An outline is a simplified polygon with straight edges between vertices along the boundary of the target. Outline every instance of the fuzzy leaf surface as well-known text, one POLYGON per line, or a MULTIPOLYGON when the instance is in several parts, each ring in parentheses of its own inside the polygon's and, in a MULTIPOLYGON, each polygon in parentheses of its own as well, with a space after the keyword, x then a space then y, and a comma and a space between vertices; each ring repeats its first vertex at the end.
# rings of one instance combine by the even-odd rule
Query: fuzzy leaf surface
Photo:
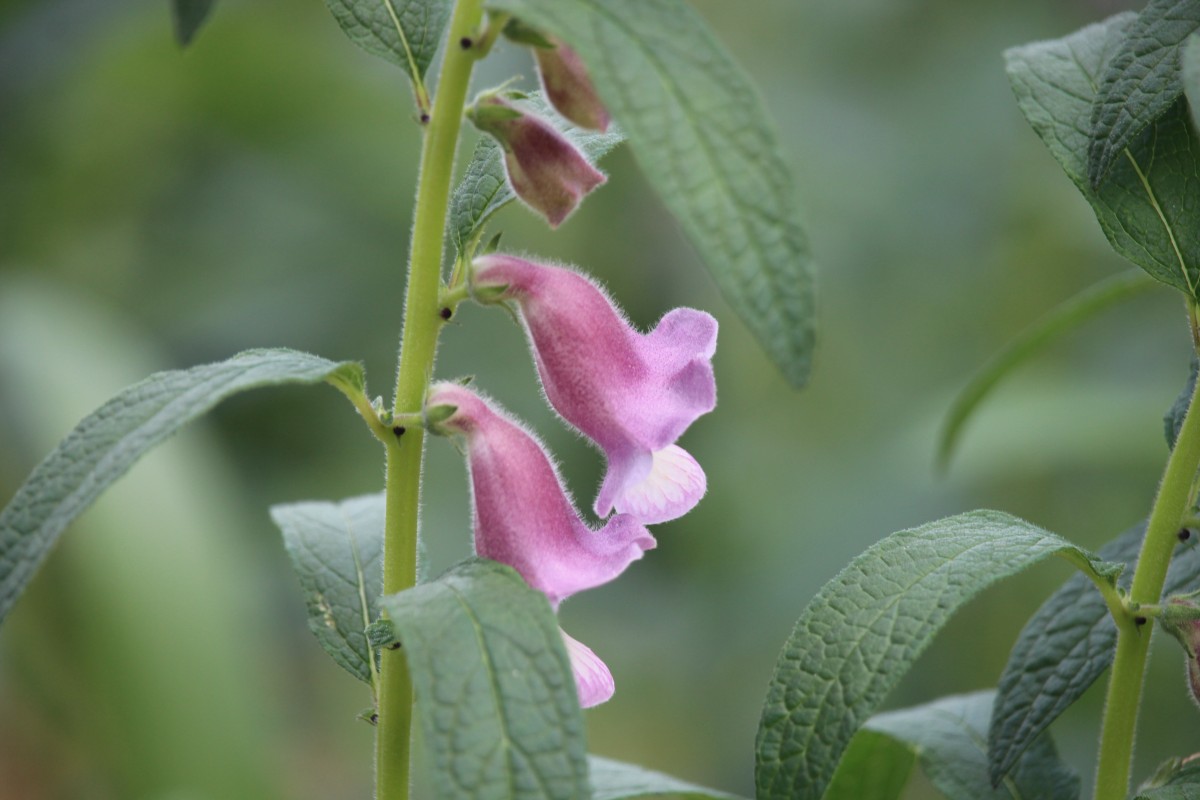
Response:
POLYGON ((1001 786, 993 787, 989 778, 985 743, 995 692, 983 691, 964 695, 945 697, 925 705, 878 715, 867 721, 864 730, 889 736, 912 750, 931 783, 950 800, 1010 800, 1015 797, 1031 800, 1075 800, 1080 794, 1080 778, 1060 760, 1056 748, 1048 735, 1040 736, 1022 757, 1013 773, 1001 786))
POLYGON ((364 50, 403 68, 414 81, 422 79, 439 47, 451 8, 450 0, 326 0, 326 5, 349 38, 364 50))
POLYGON ((1128 28, 1124 38, 1103 70, 1100 88, 1092 106, 1088 158, 1088 174, 1092 187, 1099 187, 1105 175, 1139 133, 1169 110, 1184 91, 1180 71, 1180 53, 1182 44, 1200 25, 1200 0, 1150 0, 1128 28))
POLYGON ((767 695, 757 737, 756 782, 759 799, 816 800, 821 797, 852 737, 919 656, 956 609, 990 585, 1052 555, 1060 555, 1099 581, 1111 586, 1119 570, 1055 535, 1005 513, 981 510, 946 518, 914 529, 897 532, 863 552, 821 590, 802 613, 779 658, 767 695))
POLYGON ((367 639, 366 627, 379 618, 378 599, 382 592, 382 552, 384 533, 385 499, 382 493, 337 502, 306 502, 278 505, 271 507, 271 517, 282 534, 287 552, 305 593, 309 628, 334 661, 364 682, 373 683, 372 650, 367 639))
POLYGON ((737 796, 701 787, 643 767, 597 756, 590 756, 589 761, 592 791, 591 800, 632 800, 638 798, 670 797, 685 800, 741 800, 737 796))
POLYGON ((121 392, 79 423, 57 448, 36 468, 0 513, 0 618, 1 622, 63 530, 146 452, 227 397, 254 388, 284 384, 312 384, 324 381, 361 384, 361 366, 350 362, 338 363, 290 349, 250 350, 223 361, 183 370, 157 373, 121 392))
MULTIPOLYGON (((1012 768, 1023 751, 1096 681, 1111 664, 1116 642, 1116 629, 1103 598, 1083 575, 1076 575, 1067 580, 1035 613, 1020 633, 1000 679, 991 728, 988 735, 991 780, 998 781, 1012 768)), ((1104 560, 1127 565, 1117 585, 1128 588, 1145 531, 1144 523, 1131 528, 1099 550, 1098 556, 1104 560)), ((1163 594, 1184 592, 1200 584, 1200 549, 1193 545, 1180 545, 1170 567, 1163 594)))
POLYGON ((579 53, 603 102, 622 127, 647 178, 692 241, 727 300, 754 333, 767 353, 794 386, 804 385, 810 370, 814 341, 814 269, 806 233, 801 226, 793 182, 765 108, 753 86, 703 22, 684 0, 488 0, 489 7, 511 12, 523 22, 564 39, 579 53))
POLYGON ((1094 210, 1103 231, 1115 251, 1160 281, 1196 298, 1200 274, 1200 227, 1193 223, 1200 214, 1200 142, 1192 128, 1185 103, 1179 101, 1130 141, 1098 190, 1093 190, 1087 175, 1088 141, 1092 104, 1097 95, 1105 65, 1120 44, 1135 15, 1126 12, 1062 38, 1015 47, 1005 52, 1006 68, 1022 113, 1094 210))
MULTIPOLYGON (((461 180, 452 195, 448 217, 449 235, 460 254, 480 233, 491 216, 517 197, 506 177, 503 150, 493 137, 485 135, 479 139, 461 180)), ((583 152, 589 162, 594 164, 624 140, 624 136, 615 125, 605 133, 577 127, 555 112, 538 92, 534 92, 515 105, 526 107, 549 121, 583 152)))
POLYGON ((572 672, 556 618, 545 596, 529 588, 513 569, 494 562, 471 558, 428 583, 382 599, 381 605, 388 612, 405 653, 413 682, 415 703, 431 770, 430 781, 434 796, 448 800, 565 800, 588 796, 588 766, 583 724, 572 672))
POLYGON ((172 16, 176 38, 180 45, 185 47, 191 43, 199 29, 209 16, 216 0, 171 0, 172 16))

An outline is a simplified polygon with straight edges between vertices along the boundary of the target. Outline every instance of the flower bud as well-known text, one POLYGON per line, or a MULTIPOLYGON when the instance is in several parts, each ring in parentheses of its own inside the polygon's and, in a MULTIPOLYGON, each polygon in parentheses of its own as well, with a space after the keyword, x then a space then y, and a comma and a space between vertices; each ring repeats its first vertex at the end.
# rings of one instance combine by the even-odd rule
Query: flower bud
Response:
POLYGON ((609 113, 599 98, 584 65, 575 50, 559 40, 547 36, 553 47, 534 47, 533 52, 537 63, 544 95, 561 115, 578 126, 602 132, 606 131, 611 120, 609 113))
POLYGON ((523 202, 546 218, 552 228, 557 226, 574 211, 585 195, 606 181, 606 177, 589 162, 579 149, 551 124, 540 116, 523 111, 497 93, 480 97, 467 114, 476 127, 494 137, 503 149, 507 176, 515 193, 523 202))

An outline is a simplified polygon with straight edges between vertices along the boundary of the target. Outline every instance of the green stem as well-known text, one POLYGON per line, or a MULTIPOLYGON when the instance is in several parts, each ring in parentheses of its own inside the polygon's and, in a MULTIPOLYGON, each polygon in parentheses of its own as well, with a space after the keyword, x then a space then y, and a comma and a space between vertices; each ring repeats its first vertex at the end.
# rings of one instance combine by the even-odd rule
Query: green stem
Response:
MULTIPOLYGON (((1118 637, 1103 719, 1095 793, 1095 800, 1125 800, 1128 789, 1134 738, 1152 625, 1137 623, 1136 614, 1126 611, 1115 616, 1118 637)), ((1151 512, 1129 595, 1131 604, 1151 605, 1159 602, 1181 524, 1190 510, 1192 484, 1200 464, 1200 390, 1193 393, 1185 418, 1170 456, 1151 512)))
MULTIPOLYGON (((394 409, 395 415, 419 413, 431 378, 441 320, 438 303, 448 201, 463 111, 476 53, 459 47, 456 43, 475 34, 482 18, 482 0, 459 0, 451 19, 443 64, 430 122, 425 132, 413 228, 394 409)), ((387 444, 385 540, 383 563, 383 593, 394 594, 415 585, 417 534, 424 429, 413 426, 387 444)), ((403 650, 382 652, 376 748, 376 800, 406 800, 409 796, 412 711, 412 686, 403 650)))

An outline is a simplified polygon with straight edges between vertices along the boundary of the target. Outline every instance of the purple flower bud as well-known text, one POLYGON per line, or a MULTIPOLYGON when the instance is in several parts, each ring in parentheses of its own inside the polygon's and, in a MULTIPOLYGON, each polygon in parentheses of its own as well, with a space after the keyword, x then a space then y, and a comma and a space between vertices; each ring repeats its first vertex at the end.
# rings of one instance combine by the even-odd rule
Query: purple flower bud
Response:
POLYGON ((475 259, 473 285, 479 288, 505 287, 499 298, 514 301, 522 318, 546 396, 559 415, 602 448, 607 460, 607 472, 594 506, 596 514, 629 513, 648 524, 673 520, 693 508, 707 490, 704 472, 691 456, 673 443, 697 417, 715 408, 716 390, 711 360, 716 346, 717 321, 707 313, 687 308, 673 309, 647 334, 638 333, 595 282, 570 269, 538 264, 507 255, 491 254, 475 259))
POLYGON ((504 150, 506 171, 510 183, 518 198, 546 218, 553 229, 575 210, 585 195, 606 181, 605 175, 596 169, 569 140, 544 118, 521 110, 499 95, 486 95, 478 99, 468 113, 474 125, 495 138, 504 150))
MULTIPOLYGON (((651 533, 631 515, 615 515, 599 530, 591 530, 580 519, 540 441, 504 412, 460 384, 445 382, 432 385, 426 407, 455 409, 432 426, 442 434, 461 434, 465 440, 472 495, 476 554, 512 566, 531 587, 544 593, 555 609, 569 595, 610 582, 656 543, 651 533)), ((582 707, 606 701, 613 693, 613 680, 607 668, 589 648, 563 634, 571 660, 582 707)))
POLYGON ((581 127, 605 132, 612 118, 599 98, 584 65, 575 50, 559 40, 546 37, 553 47, 533 47, 544 94, 557 111, 568 120, 581 127))

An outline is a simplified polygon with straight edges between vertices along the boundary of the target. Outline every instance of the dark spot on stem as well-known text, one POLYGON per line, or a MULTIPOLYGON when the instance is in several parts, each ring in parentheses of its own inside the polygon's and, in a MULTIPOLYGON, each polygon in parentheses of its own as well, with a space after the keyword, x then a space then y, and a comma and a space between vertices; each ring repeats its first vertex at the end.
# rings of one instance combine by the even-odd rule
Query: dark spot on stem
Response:
POLYGON ((421 124, 428 124, 431 118, 428 112, 421 112, 419 119, 421 124))
POLYGON ((440 311, 440 315, 443 320, 450 320, 452 316, 453 312, 451 308, 447 307, 443 307, 440 311))
POLYGON ((1139 616, 1141 615, 1135 617, 1134 621, 1136 626, 1142 626, 1146 624, 1148 620, 1145 616, 1139 616))
POLYGON ((406 427, 399 425, 395 425, 392 429, 393 434, 398 437, 402 436, 406 431, 406 427))
POLYGON ((463 50, 467 50, 471 48, 473 44, 472 38, 468 37, 462 37, 460 40, 460 46, 463 50))
POLYGON ((1179 541, 1184 542, 1189 540, 1191 535, 1190 530, 1186 528, 1182 528, 1177 535, 1179 541))
POLYGON ((402 645, 398 640, 387 645, 387 649, 393 651, 401 649, 402 645))

